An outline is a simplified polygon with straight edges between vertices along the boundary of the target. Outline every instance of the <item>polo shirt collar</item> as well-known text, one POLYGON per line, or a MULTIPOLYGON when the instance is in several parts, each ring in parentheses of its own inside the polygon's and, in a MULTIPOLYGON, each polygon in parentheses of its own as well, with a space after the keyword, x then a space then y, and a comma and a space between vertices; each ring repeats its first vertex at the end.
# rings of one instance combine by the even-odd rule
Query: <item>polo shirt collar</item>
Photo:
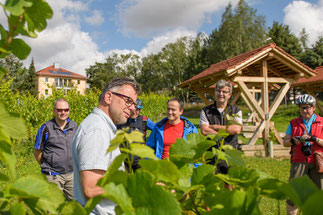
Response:
POLYGON ((117 132, 117 128, 116 126, 108 115, 102 110, 96 107, 93 109, 93 113, 98 115, 108 124, 111 129, 112 129, 113 133, 116 133, 117 132))

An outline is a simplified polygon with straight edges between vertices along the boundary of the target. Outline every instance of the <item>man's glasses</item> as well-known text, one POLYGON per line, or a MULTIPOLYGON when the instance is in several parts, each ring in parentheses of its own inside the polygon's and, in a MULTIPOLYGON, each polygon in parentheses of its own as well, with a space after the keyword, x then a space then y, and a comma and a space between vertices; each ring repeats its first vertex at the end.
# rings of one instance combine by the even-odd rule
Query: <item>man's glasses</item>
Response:
POLYGON ((112 94, 120 97, 124 100, 127 107, 131 107, 132 105, 136 106, 136 104, 133 100, 133 99, 128 96, 118 93, 114 92, 111 92, 112 94))
POLYGON ((227 91, 216 90, 217 93, 220 94, 222 93, 226 95, 230 93, 231 92, 227 91))
POLYGON ((56 109, 58 113, 59 111, 59 113, 64 111, 65 112, 69 112, 69 108, 65 109, 56 109))
POLYGON ((313 107, 311 106, 307 106, 303 107, 300 107, 300 108, 302 111, 307 110, 309 110, 313 107))

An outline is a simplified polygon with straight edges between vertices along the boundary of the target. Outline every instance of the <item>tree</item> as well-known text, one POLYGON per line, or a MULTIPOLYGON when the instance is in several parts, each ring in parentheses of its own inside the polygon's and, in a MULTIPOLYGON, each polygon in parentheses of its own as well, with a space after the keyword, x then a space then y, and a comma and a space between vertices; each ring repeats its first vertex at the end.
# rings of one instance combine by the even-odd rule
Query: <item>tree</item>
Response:
POLYGON ((317 54, 323 59, 323 36, 320 36, 318 40, 318 42, 317 40, 313 47, 313 51, 317 54))
POLYGON ((312 48, 306 48, 305 52, 301 55, 300 60, 305 64, 313 69, 314 69, 319 66, 322 66, 323 64, 323 37, 320 37, 316 43, 314 44, 312 48))
POLYGON ((266 33, 265 20, 263 16, 259 16, 256 14, 256 10, 249 6, 244 0, 240 0, 237 6, 233 12, 231 3, 228 4, 225 11, 222 16, 221 24, 220 24, 219 28, 213 30, 205 44, 206 58, 206 62, 210 65, 235 56, 240 54, 262 46, 265 39, 266 33))
POLYGON ((303 50, 305 50, 307 47, 308 33, 307 35, 306 31, 304 27, 300 33, 300 39, 299 39, 302 45, 303 50))
POLYGON ((143 91, 147 92, 151 91, 156 92, 164 90, 176 96, 187 99, 186 92, 187 90, 178 89, 176 86, 206 68, 205 64, 202 58, 204 35, 200 34, 196 37, 183 37, 176 40, 176 42, 167 44, 159 53, 150 55, 142 59, 142 63, 141 72, 137 80, 141 84, 143 91))
POLYGON ((37 79, 35 67, 34 63, 34 59, 32 57, 32 60, 28 70, 24 73, 23 82, 20 88, 22 92, 23 91, 27 91, 31 94, 36 96, 38 92, 37 91, 37 79))
MULTIPOLYGON (((298 59, 299 59, 302 54, 302 47, 299 39, 292 33, 291 33, 288 25, 279 24, 278 22, 274 21, 272 26, 273 27, 269 28, 268 35, 268 37, 270 37, 274 43, 285 51, 290 54, 294 57, 298 59)), ((304 34, 303 40, 306 39, 306 34, 304 34)), ((304 41, 304 46, 306 43, 306 41, 304 41)))
POLYGON ((105 63, 99 63, 97 62, 93 65, 86 69, 86 73, 88 78, 88 82, 91 88, 96 88, 100 90, 104 88, 107 83, 113 78, 127 76, 136 79, 139 75, 141 67, 141 63, 140 58, 138 55, 130 53, 125 55, 121 54, 113 53, 111 56, 107 57, 105 63))

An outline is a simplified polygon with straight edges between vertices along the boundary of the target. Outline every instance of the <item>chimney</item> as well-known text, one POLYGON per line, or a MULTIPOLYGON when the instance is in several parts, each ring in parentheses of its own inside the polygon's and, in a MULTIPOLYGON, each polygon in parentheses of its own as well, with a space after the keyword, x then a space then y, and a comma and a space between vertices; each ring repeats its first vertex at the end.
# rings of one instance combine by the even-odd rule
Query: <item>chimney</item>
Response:
POLYGON ((55 62, 54 61, 53 65, 55 69, 59 69, 59 63, 55 62))

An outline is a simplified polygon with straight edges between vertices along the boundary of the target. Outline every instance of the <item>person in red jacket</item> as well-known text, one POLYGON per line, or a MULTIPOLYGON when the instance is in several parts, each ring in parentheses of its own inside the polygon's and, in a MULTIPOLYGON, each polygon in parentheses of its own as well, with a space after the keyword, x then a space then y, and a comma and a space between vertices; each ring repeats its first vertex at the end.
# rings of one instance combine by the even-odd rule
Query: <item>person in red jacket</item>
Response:
MULTIPOLYGON (((297 104, 299 107, 301 117, 291 120, 286 132, 286 135, 284 139, 284 147, 291 147, 291 163, 290 176, 289 180, 303 176, 308 175, 311 180, 321 189, 323 190, 323 173, 318 173, 315 167, 314 152, 317 151, 323 151, 323 118, 314 113, 316 106, 316 101, 314 97, 307 94, 305 94, 300 96, 297 100, 297 104)), ((287 214, 297 214, 298 210, 296 206, 289 200, 287 200, 287 214)))

